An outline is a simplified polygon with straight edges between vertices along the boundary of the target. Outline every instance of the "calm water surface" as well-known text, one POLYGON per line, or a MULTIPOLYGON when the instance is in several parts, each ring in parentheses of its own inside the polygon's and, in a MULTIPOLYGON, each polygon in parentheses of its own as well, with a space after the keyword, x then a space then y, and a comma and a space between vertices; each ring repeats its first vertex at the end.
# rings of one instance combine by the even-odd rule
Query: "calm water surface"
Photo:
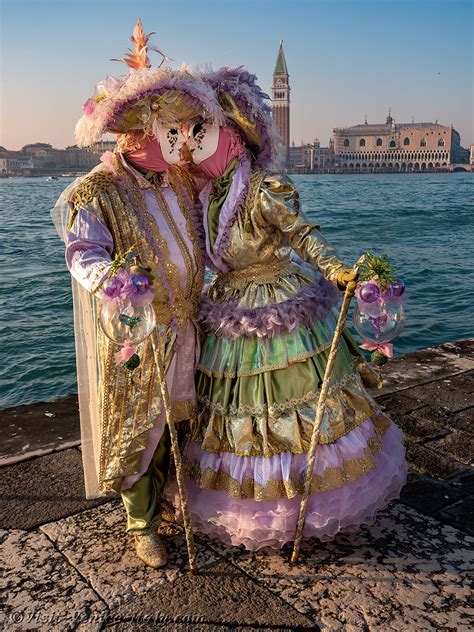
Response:
MULTIPOLYGON (((408 286, 407 326, 395 343, 396 354, 474 335, 473 319, 474 305, 474 173, 455 173, 451 174, 425 174, 325 175, 293 176, 301 195, 304 210, 336 247, 340 258, 350 267, 364 250, 387 254, 408 286)), ((0 179, 0 231, 2 247, 0 254, 1 289, 0 300, 0 341, 3 360, 0 369, 0 408, 52 399, 76 392, 74 345, 70 280, 64 261, 64 248, 51 222, 49 212, 61 192, 73 179, 64 178, 54 181, 34 178, 0 179)))

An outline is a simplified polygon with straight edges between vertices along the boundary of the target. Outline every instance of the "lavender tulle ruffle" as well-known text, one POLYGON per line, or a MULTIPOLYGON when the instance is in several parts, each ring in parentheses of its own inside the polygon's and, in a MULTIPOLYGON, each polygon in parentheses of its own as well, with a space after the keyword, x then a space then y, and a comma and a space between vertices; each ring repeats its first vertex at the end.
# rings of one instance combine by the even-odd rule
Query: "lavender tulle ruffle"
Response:
MULTIPOLYGON (((340 487, 311 494, 308 502, 304 534, 305 538, 315 537, 322 541, 332 540, 339 532, 355 531, 363 524, 373 524, 377 513, 398 497, 406 481, 407 469, 402 431, 392 422, 384 435, 380 437, 382 446, 375 458, 375 468, 340 487)), ((192 481, 187 479, 189 502, 194 528, 211 536, 217 536, 226 543, 236 546, 243 544, 247 550, 256 550, 266 547, 279 548, 293 539, 301 497, 260 502, 253 499, 240 499, 231 497, 224 491, 201 489, 192 481)), ((342 461, 354 458, 354 447, 350 450, 351 436, 365 424, 364 434, 368 440, 374 433, 370 431, 371 422, 368 420, 346 435, 331 444, 319 446, 315 465, 319 473, 318 463, 331 467, 341 465, 342 461)), ((306 455, 291 455, 296 462, 303 463, 306 455)), ((243 469, 251 468, 250 461, 260 457, 236 457, 250 462, 243 469)), ((170 485, 168 497, 175 497, 174 485, 170 485)), ((360 453, 360 441, 356 440, 355 450, 360 453)))
POLYGON ((231 301, 221 304, 204 299, 198 318, 205 330, 215 336, 228 338, 234 340, 241 336, 276 336, 293 331, 301 326, 306 326, 315 321, 324 319, 340 301, 340 294, 335 286, 321 277, 318 282, 304 287, 288 300, 278 303, 272 303, 264 307, 249 309, 237 308, 237 301, 231 301))

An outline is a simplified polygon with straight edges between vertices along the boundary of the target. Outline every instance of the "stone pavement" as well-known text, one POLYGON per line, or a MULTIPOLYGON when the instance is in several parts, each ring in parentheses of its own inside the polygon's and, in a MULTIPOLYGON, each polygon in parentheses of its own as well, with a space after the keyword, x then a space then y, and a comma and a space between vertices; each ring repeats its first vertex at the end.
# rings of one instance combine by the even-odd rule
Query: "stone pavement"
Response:
POLYGON ((289 566, 290 546, 278 554, 266 552, 249 553, 205 537, 196 538, 200 574, 189 576, 182 528, 173 523, 165 523, 161 529, 171 557, 167 568, 158 571, 144 566, 136 557, 124 531, 124 510, 117 499, 84 500, 76 398, 0 411, 0 429, 5 440, 0 457, 1 484, 0 534, 5 570, 3 574, 4 603, 0 623, 7 630, 85 630, 153 630, 202 632, 228 630, 391 630, 404 631, 433 630, 466 631, 473 628, 474 606, 470 600, 469 583, 473 567, 474 528, 472 521, 474 498, 472 463, 474 396, 474 338, 412 353, 394 360, 385 368, 385 387, 374 394, 404 431, 410 470, 409 481, 400 498, 378 515, 374 524, 362 527, 356 534, 339 535, 331 543, 304 542, 298 566, 289 566))

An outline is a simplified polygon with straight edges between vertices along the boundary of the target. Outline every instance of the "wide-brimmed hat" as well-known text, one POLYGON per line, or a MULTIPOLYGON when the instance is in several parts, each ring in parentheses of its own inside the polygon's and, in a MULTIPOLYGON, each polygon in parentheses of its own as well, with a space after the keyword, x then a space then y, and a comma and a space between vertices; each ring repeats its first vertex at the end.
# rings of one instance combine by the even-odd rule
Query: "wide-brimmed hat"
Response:
POLYGON ((121 134, 150 129, 154 120, 161 122, 199 118, 216 123, 223 122, 222 109, 218 103, 217 96, 211 85, 203 80, 200 75, 185 65, 176 70, 166 67, 152 67, 148 55, 149 50, 158 51, 162 56, 162 62, 171 60, 155 47, 147 44, 152 33, 145 35, 139 19, 131 37, 133 48, 123 59, 113 61, 124 61, 130 68, 129 74, 117 77, 108 76, 96 86, 92 95, 83 105, 84 114, 77 123, 75 129, 76 142, 80 146, 87 146, 99 141, 105 132, 109 132, 121 134))
POLYGON ((201 77, 215 92, 221 108, 222 114, 227 123, 236 129, 250 151, 256 165, 263 168, 268 168, 278 157, 281 145, 281 139, 274 124, 271 114, 271 107, 267 102, 270 98, 260 87, 256 82, 256 76, 248 72, 243 66, 233 68, 224 67, 214 71, 206 71, 201 73, 201 77))

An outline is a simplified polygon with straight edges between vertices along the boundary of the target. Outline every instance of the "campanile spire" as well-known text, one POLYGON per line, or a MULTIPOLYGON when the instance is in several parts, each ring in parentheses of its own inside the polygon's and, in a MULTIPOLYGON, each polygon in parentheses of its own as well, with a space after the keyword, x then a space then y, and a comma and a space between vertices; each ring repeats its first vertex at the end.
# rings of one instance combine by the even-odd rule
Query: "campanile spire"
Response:
POLYGON ((286 158, 288 161, 288 157, 290 142, 290 93, 289 76, 283 46, 283 39, 281 39, 275 67, 273 75, 272 92, 272 101, 273 117, 278 131, 282 138, 286 153, 286 158))

